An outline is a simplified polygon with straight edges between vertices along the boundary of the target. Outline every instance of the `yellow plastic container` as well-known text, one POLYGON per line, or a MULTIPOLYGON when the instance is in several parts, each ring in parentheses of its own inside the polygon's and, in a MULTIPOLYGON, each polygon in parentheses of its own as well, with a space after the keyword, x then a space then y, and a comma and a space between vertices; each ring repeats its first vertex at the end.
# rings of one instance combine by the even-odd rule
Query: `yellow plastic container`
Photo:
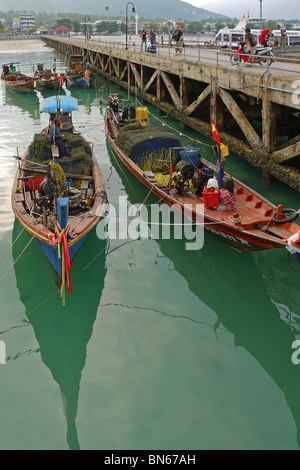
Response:
POLYGON ((221 143, 220 146, 221 155, 224 157, 228 156, 229 155, 229 151, 227 146, 221 143))
POLYGON ((142 123, 142 125, 146 125, 148 121, 149 112, 147 107, 138 107, 136 110, 136 119, 142 123))

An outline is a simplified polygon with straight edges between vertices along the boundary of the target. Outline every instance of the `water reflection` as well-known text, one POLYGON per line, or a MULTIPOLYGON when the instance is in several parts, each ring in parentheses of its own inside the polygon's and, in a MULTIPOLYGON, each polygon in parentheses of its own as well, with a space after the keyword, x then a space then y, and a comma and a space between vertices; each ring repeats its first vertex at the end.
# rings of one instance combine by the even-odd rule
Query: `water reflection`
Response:
POLYGON ((69 88, 71 95, 72 96, 78 100, 78 105, 83 105, 86 109, 88 114, 90 114, 93 103, 97 96, 97 89, 94 87, 84 88, 73 86, 69 88))
POLYGON ((39 98, 35 92, 29 94, 23 93, 17 93, 6 88, 5 89, 5 96, 4 94, 5 99, 4 104, 7 104, 11 106, 15 106, 19 108, 24 112, 28 113, 30 117, 36 120, 40 118, 39 109, 39 98))
MULTIPOLYGON (((92 334, 102 293, 106 271, 105 262, 106 244, 98 239, 95 230, 89 234, 88 243, 84 244, 74 260, 71 273, 72 277, 73 293, 67 296, 65 308, 62 306, 58 290, 53 281, 53 277, 50 266, 44 257, 40 256, 39 249, 35 244, 31 244, 22 256, 22 261, 15 264, 16 278, 21 300, 25 307, 27 317, 34 330, 35 335, 40 347, 41 358, 50 371, 60 390, 63 402, 63 408, 67 424, 67 442, 70 450, 80 449, 76 420, 81 378, 87 356, 87 346, 92 334), (94 258, 95 260, 86 270, 82 271, 94 258)), ((24 247, 24 238, 28 236, 23 234, 13 248, 13 256, 15 261, 24 247)), ((16 220, 13 231, 14 241, 22 229, 16 220)))
MULTIPOLYGON (((232 333, 235 346, 243 347, 256 360, 282 391, 293 416, 297 430, 297 442, 300 449, 300 381, 299 368, 292 363, 292 344, 299 334, 300 328, 299 283, 299 275, 290 269, 286 250, 276 250, 267 252, 236 254, 209 235, 205 235, 204 247, 199 251, 185 251, 185 240, 157 240, 162 255, 168 258, 174 268, 186 281, 190 290, 216 314, 215 331, 218 336, 218 329, 222 326, 232 333)), ((131 175, 124 165, 117 160, 109 143, 108 148, 111 161, 122 181, 131 204, 138 204, 143 202, 148 191, 140 182, 131 175)), ((147 204, 156 203, 158 198, 148 198, 147 204)), ((201 311, 198 317, 191 320, 201 321, 201 311)), ((154 262, 159 263, 161 254, 154 262)))

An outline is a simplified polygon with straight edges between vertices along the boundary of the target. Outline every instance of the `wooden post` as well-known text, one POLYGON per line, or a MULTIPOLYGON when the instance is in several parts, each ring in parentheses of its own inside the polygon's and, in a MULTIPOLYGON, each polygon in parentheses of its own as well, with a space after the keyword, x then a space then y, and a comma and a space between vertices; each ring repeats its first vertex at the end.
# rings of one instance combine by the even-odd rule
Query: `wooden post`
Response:
POLYGON ((157 78, 157 90, 156 95, 157 93, 157 98, 160 102, 161 100, 161 74, 159 70, 158 69, 157 78))
POLYGON ((211 123, 213 120, 216 124, 217 122, 217 85, 215 81, 212 81, 211 86, 211 90, 210 109, 210 117, 211 123))
POLYGON ((145 89, 144 88, 145 82, 145 68, 143 64, 141 64, 141 90, 145 89))
POLYGON ((265 144, 269 151, 275 150, 277 143, 277 121, 276 104, 272 103, 269 99, 269 95, 267 91, 265 91, 264 96, 262 100, 262 140, 264 144, 265 144))
POLYGON ((180 77, 180 97, 182 105, 183 108, 187 107, 189 103, 188 102, 188 88, 189 84, 188 83, 188 79, 184 77, 180 77))

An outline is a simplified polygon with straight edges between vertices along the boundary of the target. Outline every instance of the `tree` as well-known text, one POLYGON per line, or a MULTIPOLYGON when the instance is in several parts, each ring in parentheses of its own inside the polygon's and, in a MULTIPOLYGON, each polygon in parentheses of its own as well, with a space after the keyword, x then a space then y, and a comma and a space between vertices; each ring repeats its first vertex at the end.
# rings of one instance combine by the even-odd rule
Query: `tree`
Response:
POLYGON ((79 20, 73 20, 73 31, 76 32, 76 33, 81 31, 81 27, 80 22, 79 20))
POLYGON ((203 29, 203 23, 199 22, 191 22, 188 26, 187 30, 191 33, 197 32, 201 32, 203 29))
POLYGON ((277 21, 275 20, 268 20, 267 23, 267 27, 272 29, 276 29, 277 27, 277 21))
POLYGON ((56 20, 57 27, 60 26, 65 26, 70 29, 72 28, 72 24, 70 18, 60 18, 56 20))
POLYGON ((221 28, 222 30, 225 26, 225 24, 221 22, 217 22, 215 25, 215 28, 218 32, 221 28))

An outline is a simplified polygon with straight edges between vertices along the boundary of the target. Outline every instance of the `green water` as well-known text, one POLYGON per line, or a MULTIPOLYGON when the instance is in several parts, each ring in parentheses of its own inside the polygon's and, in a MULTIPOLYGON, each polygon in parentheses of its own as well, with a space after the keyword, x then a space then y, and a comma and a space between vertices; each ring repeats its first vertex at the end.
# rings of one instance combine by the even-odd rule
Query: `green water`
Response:
MULTIPOLYGON (((17 259, 30 241, 30 236, 23 232, 0 264, 0 278, 15 264, 0 284, 0 341, 5 341, 7 364, 0 366, 0 449, 87 449, 118 450, 264 449, 300 449, 300 366, 292 363, 292 342, 300 336, 300 273, 290 268, 287 250, 238 255, 207 234, 200 252, 186 251, 184 240, 100 240, 94 231, 74 259, 71 274, 74 293, 67 296, 67 304, 63 308, 48 262, 35 244, 31 242, 21 257, 17 259)), ((39 132, 47 122, 48 116, 39 114, 39 102, 53 93, 39 92, 33 96, 11 95, 0 85, 0 259, 21 231, 11 210, 10 192, 17 165, 12 157, 18 151, 22 155, 35 132, 39 132)), ((99 103, 113 91, 119 91, 114 85, 99 81, 97 89, 66 91, 79 99, 79 111, 73 114, 74 123, 94 145, 94 150, 102 167, 111 204, 117 204, 119 196, 127 196, 132 204, 142 203, 148 192, 118 163, 106 142, 103 115, 105 106, 99 103)), ((282 202, 285 207, 300 208, 300 195, 277 181, 263 179, 261 173, 236 156, 229 156, 227 169, 277 204, 282 202)), ((41 45, 36 50, 0 53, 1 62, 19 58, 28 74, 36 61, 51 64, 53 57, 57 57, 58 71, 63 67, 63 56, 41 45)), ((194 131, 181 130, 187 136, 199 139, 194 131)), ((292 266, 300 271, 300 265, 291 259, 292 266)), ((186 146, 192 141, 182 136, 186 146)), ((148 203, 156 202, 156 198, 149 198, 148 203)))

